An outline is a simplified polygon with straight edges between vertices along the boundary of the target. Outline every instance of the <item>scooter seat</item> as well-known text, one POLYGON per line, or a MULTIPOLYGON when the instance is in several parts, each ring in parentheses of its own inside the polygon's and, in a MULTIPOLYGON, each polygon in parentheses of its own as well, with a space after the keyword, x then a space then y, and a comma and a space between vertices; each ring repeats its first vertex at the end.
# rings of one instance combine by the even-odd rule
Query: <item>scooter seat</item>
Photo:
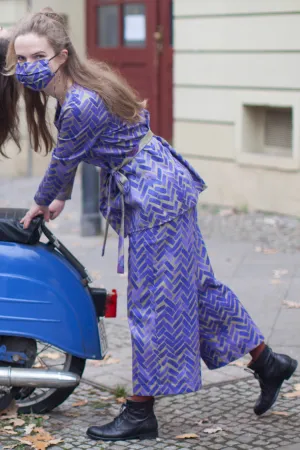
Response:
POLYGON ((41 237, 42 231, 41 226, 43 222, 43 216, 40 216, 33 219, 28 229, 24 229, 20 221, 23 218, 27 211, 26 209, 16 208, 0 208, 0 241, 5 242, 12 242, 24 244, 33 245, 38 243, 41 237))

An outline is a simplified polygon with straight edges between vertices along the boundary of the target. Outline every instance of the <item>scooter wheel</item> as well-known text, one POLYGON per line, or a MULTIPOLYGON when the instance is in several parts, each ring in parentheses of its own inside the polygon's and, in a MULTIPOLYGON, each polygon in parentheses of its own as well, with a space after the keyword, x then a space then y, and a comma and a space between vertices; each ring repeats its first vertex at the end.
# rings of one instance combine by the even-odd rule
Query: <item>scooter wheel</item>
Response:
MULTIPOLYGON (((72 387, 70 388, 53 388, 49 389, 35 388, 37 389, 29 388, 23 388, 16 399, 17 404, 19 408, 18 412, 22 414, 32 414, 30 413, 39 414, 49 412, 63 403, 72 394, 76 387, 72 387)), ((83 359, 75 357, 69 354, 65 354, 65 359, 64 370, 72 372, 80 376, 81 377, 84 371, 86 361, 83 359)))

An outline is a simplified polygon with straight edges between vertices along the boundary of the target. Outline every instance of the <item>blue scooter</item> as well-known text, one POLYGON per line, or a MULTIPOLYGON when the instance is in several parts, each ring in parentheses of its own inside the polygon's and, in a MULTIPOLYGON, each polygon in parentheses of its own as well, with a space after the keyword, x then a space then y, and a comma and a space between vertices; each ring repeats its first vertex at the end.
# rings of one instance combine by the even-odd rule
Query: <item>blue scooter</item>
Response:
POLYGON ((22 209, 0 209, 0 410, 4 409, 15 399, 21 413, 41 413, 50 411, 65 401, 79 384, 84 370, 86 359, 98 360, 103 358, 107 350, 107 345, 103 317, 116 317, 117 292, 108 293, 105 289, 94 288, 90 286, 92 280, 83 266, 53 234, 46 226, 42 217, 36 217, 26 231, 19 221, 27 211, 22 209))

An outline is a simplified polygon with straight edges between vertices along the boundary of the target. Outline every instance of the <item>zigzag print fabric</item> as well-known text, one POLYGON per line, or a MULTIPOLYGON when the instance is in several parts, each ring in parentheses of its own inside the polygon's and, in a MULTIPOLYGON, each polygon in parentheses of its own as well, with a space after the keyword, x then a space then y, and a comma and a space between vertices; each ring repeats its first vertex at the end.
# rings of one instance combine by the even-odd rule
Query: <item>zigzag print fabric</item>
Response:
POLYGON ((50 164, 35 196, 36 203, 40 205, 48 205, 56 198, 62 200, 70 198, 75 175, 78 165, 82 162, 101 168, 100 185, 100 210, 107 219, 108 213, 108 203, 111 205, 109 219, 110 224, 119 234, 121 224, 123 199, 125 204, 125 236, 132 232, 152 227, 171 220, 197 204, 198 196, 206 187, 202 179, 182 156, 178 155, 168 143, 155 135, 147 146, 138 154, 139 143, 147 134, 150 128, 150 119, 148 111, 142 111, 143 119, 138 123, 129 123, 110 113, 105 104, 98 94, 75 84, 68 90, 63 107, 58 107, 55 123, 58 130, 58 140, 50 164), (131 157, 136 158, 127 164, 119 171, 114 171, 125 159, 131 157))
POLYGON ((217 369, 243 356, 260 344, 265 339, 234 293, 226 286, 215 279, 205 244, 198 226, 196 209, 192 208, 186 213, 169 222, 157 227, 130 234, 129 259, 128 309, 128 315, 131 332, 133 352, 133 395, 171 395, 192 392, 201 389, 201 358, 210 369, 217 369))

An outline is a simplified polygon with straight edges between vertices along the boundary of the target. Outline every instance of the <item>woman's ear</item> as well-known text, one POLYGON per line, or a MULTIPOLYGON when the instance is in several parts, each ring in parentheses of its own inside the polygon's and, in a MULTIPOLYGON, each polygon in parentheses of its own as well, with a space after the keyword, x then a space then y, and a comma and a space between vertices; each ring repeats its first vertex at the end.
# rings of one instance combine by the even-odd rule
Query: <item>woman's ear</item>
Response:
POLYGON ((64 60, 65 61, 68 59, 69 53, 67 49, 63 49, 60 54, 60 55, 64 60))

